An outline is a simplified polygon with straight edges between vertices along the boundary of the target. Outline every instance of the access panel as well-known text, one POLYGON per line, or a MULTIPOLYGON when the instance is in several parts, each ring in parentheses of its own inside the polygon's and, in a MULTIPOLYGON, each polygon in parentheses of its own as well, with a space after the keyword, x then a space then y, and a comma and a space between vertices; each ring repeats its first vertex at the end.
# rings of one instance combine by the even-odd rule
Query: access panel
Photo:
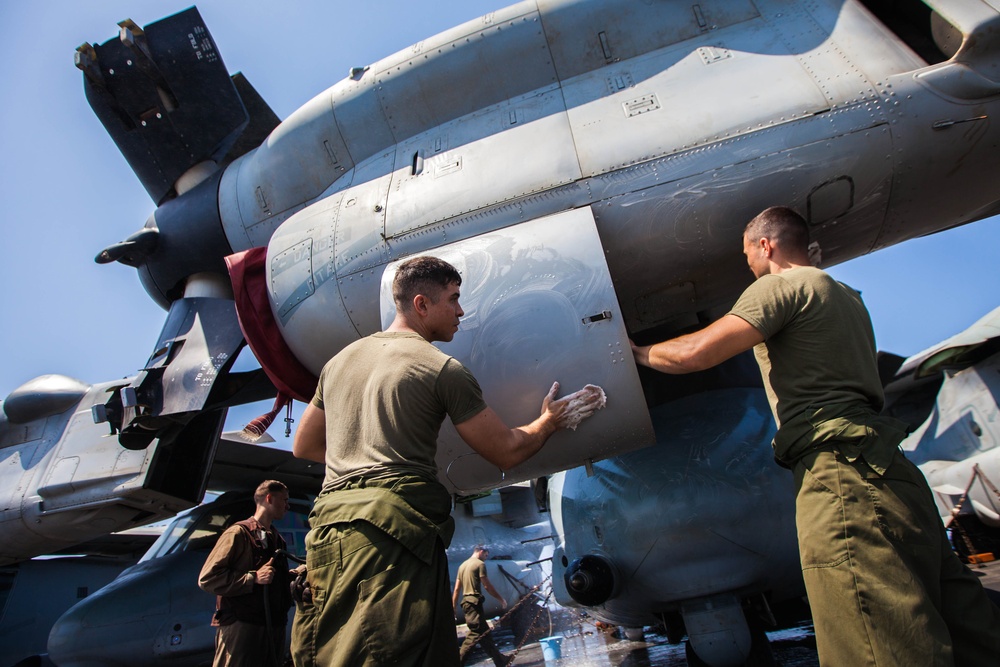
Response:
MULTIPOLYGON (((443 483, 453 491, 466 494, 535 478, 649 445, 654 442, 652 427, 621 314, 591 210, 587 207, 542 218, 444 246, 427 253, 453 263, 463 276, 461 304, 466 313, 453 342, 436 344, 446 353, 458 359, 474 373, 482 387, 486 401, 510 427, 525 424, 538 416, 543 398, 554 380, 561 383, 560 397, 589 383, 603 387, 608 405, 574 431, 558 431, 535 457, 512 470, 502 471, 478 456, 462 441, 448 419, 441 431, 437 459, 443 483)), ((390 287, 399 261, 387 265, 382 277, 380 303, 383 329, 391 323, 395 314, 390 287)))

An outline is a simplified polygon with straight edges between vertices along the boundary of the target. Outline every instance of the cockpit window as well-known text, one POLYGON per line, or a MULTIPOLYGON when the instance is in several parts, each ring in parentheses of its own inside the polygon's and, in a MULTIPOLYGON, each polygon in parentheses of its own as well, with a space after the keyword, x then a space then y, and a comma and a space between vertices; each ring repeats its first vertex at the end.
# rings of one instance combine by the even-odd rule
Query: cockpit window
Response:
MULTIPOLYGON (((185 515, 177 517, 140 560, 144 561, 183 551, 209 551, 224 531, 235 522, 246 518, 250 515, 247 505, 238 503, 214 507, 210 504, 193 510, 185 515)), ((310 508, 308 502, 294 499, 290 503, 290 510, 283 519, 275 524, 287 544, 289 552, 301 557, 305 556, 305 536, 309 529, 307 519, 310 508)))

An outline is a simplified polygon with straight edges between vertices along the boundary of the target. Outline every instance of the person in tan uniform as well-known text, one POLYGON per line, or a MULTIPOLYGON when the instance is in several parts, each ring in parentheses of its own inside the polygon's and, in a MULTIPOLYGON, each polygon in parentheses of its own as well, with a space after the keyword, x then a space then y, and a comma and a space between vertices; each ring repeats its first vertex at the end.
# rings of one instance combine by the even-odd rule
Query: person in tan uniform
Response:
POLYGON ((397 316, 386 331, 373 334, 347 346, 323 367, 315 396, 302 415, 293 444, 294 456, 326 464, 325 482, 310 516, 311 529, 306 539, 308 578, 312 601, 298 608, 292 631, 292 651, 296 667, 378 665, 456 667, 459 663, 445 549, 454 531, 450 495, 439 481, 435 460, 438 433, 445 417, 449 417, 462 439, 486 460, 506 470, 532 457, 555 431, 600 408, 604 392, 585 389, 557 400, 558 383, 554 383, 542 403, 540 417, 523 426, 510 429, 484 401, 477 381, 463 365, 430 343, 451 341, 464 313, 459 303, 461 276, 451 265, 435 257, 419 257, 400 263, 392 284, 397 316))
POLYGON ((268 480, 261 483, 254 493, 256 510, 253 516, 230 527, 222 534, 207 559, 200 573, 198 583, 202 589, 217 596, 217 608, 211 625, 217 626, 214 667, 277 667, 284 663, 287 612, 291 606, 290 581, 286 558, 275 555, 276 550, 286 550, 286 543, 272 523, 283 518, 289 508, 287 487, 280 481, 268 480))
POLYGON ((961 563, 951 549, 925 477, 897 447, 906 434, 905 423, 880 415, 884 400, 877 369, 875 340, 869 314, 859 293, 810 265, 808 227, 803 217, 785 207, 770 207, 751 220, 743 234, 744 255, 755 278, 727 315, 700 331, 649 346, 632 345, 636 362, 667 373, 681 374, 709 368, 753 347, 778 429, 773 442, 776 461, 793 471, 796 491, 796 517, 801 565, 812 615, 821 666, 892 665, 979 666, 1000 665, 1000 611, 986 596, 977 578, 961 563))
POLYGON ((496 667, 503 667, 508 664, 509 658, 499 651, 489 633, 489 627, 483 609, 484 597, 482 593, 484 589, 500 602, 502 608, 506 608, 508 602, 494 588, 488 577, 485 564, 490 552, 483 545, 476 545, 470 557, 459 566, 452 598, 452 606, 455 607, 461 598, 461 607, 465 616, 468 632, 459 650, 460 661, 464 665, 468 654, 477 643, 492 659, 496 667))

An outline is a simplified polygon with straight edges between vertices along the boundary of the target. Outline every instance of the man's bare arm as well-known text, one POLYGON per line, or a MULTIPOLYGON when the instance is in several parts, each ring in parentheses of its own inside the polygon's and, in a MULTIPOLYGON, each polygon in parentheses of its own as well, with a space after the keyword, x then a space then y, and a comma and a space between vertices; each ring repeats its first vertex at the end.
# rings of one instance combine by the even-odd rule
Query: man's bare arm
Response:
POLYGON ((461 589, 461 582, 456 575, 456 580, 455 585, 453 590, 452 601, 452 608, 456 607, 459 598, 459 594, 461 589))
POLYGON ((541 415, 531 423, 510 429, 497 414, 489 407, 470 419, 456 425, 457 432, 470 447, 488 461, 505 470, 512 468, 528 459, 539 451, 549 437, 558 429, 573 426, 603 407, 604 395, 600 388, 583 389, 560 399, 554 399, 560 387, 556 381, 543 401, 541 415))
POLYGON ((488 592, 501 603, 501 607, 506 608, 507 606, 507 602, 503 596, 498 593, 487 576, 485 574, 480 578, 480 582, 485 590, 488 592))
POLYGON ((321 463, 325 463, 326 445, 326 433, 325 414, 323 410, 310 403, 306 407, 297 427, 293 443, 292 452, 295 457, 321 463))
POLYGON ((632 343, 632 349, 637 363, 665 373, 674 374, 684 374, 711 368, 744 351, 750 349, 764 340, 759 331, 746 321, 734 315, 728 314, 700 331, 682 336, 649 346, 638 346, 632 343))

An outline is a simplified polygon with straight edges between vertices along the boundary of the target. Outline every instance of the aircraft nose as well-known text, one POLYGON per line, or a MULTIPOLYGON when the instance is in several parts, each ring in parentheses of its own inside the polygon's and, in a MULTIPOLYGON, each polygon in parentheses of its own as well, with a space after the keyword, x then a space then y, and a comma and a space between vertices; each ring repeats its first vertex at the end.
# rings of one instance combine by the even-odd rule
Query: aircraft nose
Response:
POLYGON ((154 610, 169 609, 170 594, 164 578, 152 577, 135 586, 136 577, 126 572, 110 584, 74 606, 55 622, 49 634, 48 649, 50 658, 61 667, 130 667, 152 658, 151 636, 155 628, 155 619, 149 615, 154 610))

